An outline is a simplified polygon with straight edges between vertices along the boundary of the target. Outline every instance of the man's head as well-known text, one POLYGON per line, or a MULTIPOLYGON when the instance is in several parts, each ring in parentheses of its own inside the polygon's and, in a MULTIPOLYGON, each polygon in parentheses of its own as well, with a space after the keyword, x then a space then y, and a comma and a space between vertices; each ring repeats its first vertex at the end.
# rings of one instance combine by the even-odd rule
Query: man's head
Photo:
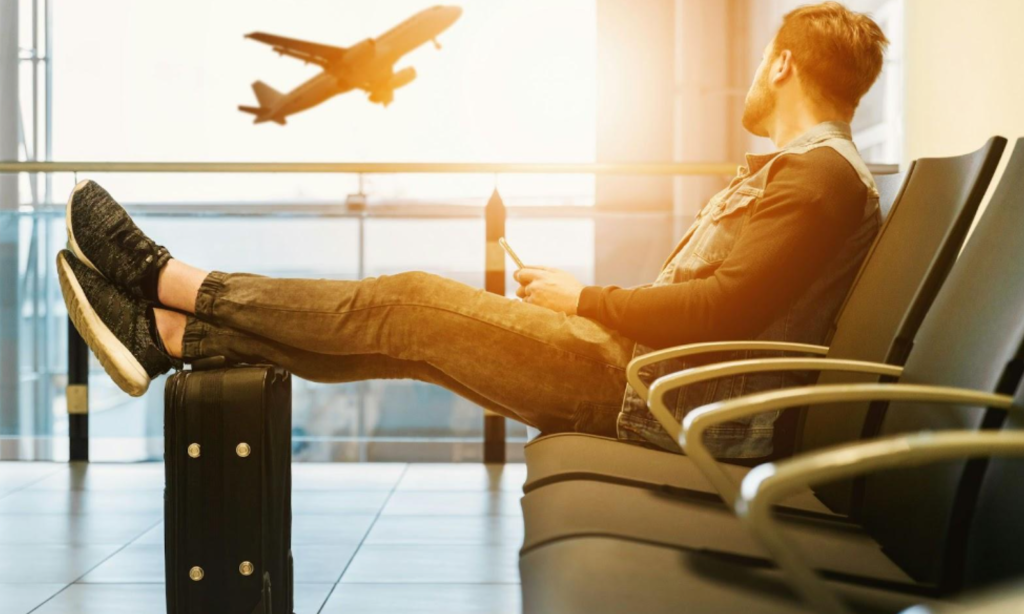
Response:
POLYGON ((802 104, 820 116, 837 118, 850 121, 861 98, 870 88, 881 71, 884 51, 889 42, 878 25, 867 15, 853 12, 836 1, 801 7, 788 13, 774 39, 767 47, 745 101, 743 126, 757 136, 768 136, 770 126, 780 109, 792 109, 802 104))

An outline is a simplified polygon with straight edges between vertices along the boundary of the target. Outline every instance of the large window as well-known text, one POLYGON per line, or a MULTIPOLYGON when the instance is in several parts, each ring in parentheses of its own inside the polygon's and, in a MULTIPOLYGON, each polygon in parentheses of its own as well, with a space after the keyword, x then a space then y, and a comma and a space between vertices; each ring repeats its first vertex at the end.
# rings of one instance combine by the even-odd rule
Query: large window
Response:
MULTIPOLYGON (((69 161, 593 162, 595 154, 595 1, 466 0, 460 20, 440 36, 441 51, 427 43, 396 64, 415 67, 419 77, 397 92, 388 109, 368 102, 365 92, 352 91, 288 119, 287 125, 256 124, 236 106, 256 102, 250 84, 258 79, 287 92, 320 71, 242 36, 257 30, 345 48, 380 34, 432 4, 425 1, 310 0, 300 3, 241 0, 186 0, 170 5, 126 0, 51 0, 51 114, 46 113, 45 2, 22 0, 22 109, 26 159, 45 159, 47 138, 52 139, 51 159, 69 161), (39 49, 30 50, 34 15, 39 49)), ((16 417, 4 423, 0 456, 62 459, 66 453, 66 319, 51 263, 63 241, 60 203, 76 181, 87 176, 97 180, 136 213, 147 231, 184 260, 209 268, 275 275, 348 279, 420 268, 482 287, 484 276, 483 219, 430 220, 335 215, 356 195, 369 206, 482 205, 497 186, 508 205, 593 205, 594 183, 591 176, 498 175, 118 174, 63 174, 21 180, 21 212, 0 212, 6 225, 18 228, 18 342, 21 359, 17 409, 0 399, 0 412, 16 417)), ((467 460, 481 457, 482 410, 442 389, 406 380, 323 386, 297 380, 294 395, 296 458, 320 460, 467 460)), ((91 452, 94 460, 159 458, 162 453, 162 378, 139 400, 121 393, 93 360, 90 380, 91 452)), ((573 270, 586 282, 593 282, 593 220, 581 218, 532 220, 520 217, 508 220, 507 236, 528 259, 573 270)), ((523 441, 525 429, 510 424, 510 439, 523 441)))

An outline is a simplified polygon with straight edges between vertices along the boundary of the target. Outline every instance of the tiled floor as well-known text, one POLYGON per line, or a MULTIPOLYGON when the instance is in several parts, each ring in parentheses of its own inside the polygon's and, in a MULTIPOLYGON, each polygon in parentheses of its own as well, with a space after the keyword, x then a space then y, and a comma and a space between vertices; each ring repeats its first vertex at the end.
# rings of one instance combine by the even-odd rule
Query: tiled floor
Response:
MULTIPOLYGON (((295 464, 293 472, 294 549, 297 581, 296 614, 376 614, 381 613, 510 614, 520 612, 517 555, 522 539, 522 523, 519 499, 526 471, 522 465, 295 464)), ((0 614, 164 614, 162 505, 163 465, 56 464, 0 462, 0 614)))

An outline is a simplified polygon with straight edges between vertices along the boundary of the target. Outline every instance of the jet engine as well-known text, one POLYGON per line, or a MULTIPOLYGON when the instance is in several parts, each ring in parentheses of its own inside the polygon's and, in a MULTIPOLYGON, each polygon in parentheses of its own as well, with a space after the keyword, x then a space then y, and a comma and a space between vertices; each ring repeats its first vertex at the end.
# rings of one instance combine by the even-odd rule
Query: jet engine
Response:
POLYGON ((374 103, 382 104, 385 106, 389 105, 394 99, 394 90, 407 85, 415 79, 416 75, 415 69, 411 67, 407 67, 393 74, 386 82, 379 86, 373 88, 370 92, 369 100, 374 103))

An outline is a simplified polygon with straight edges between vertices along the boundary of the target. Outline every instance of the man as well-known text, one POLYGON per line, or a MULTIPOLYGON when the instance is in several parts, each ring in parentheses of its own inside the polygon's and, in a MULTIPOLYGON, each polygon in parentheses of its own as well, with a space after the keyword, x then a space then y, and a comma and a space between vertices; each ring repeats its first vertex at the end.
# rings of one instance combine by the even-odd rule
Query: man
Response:
MULTIPOLYGON (((70 196, 67 212, 68 248, 58 256, 58 273, 71 319, 115 382, 131 395, 142 395, 153 377, 185 362, 220 355, 239 362, 274 362, 307 379, 329 383, 382 378, 414 378, 446 387, 479 405, 547 432, 580 431, 676 448, 626 381, 623 370, 632 357, 656 348, 701 341, 757 338, 822 344, 830 325, 880 225, 875 185, 849 136, 854 110, 881 70, 886 38, 873 20, 830 2, 789 12, 764 56, 746 100, 742 125, 754 135, 769 137, 779 149, 771 154, 747 156, 747 166, 703 208, 652 284, 636 288, 585 287, 566 272, 536 266, 517 271, 519 302, 419 271, 354 281, 283 279, 199 270, 175 259, 141 232, 125 212, 100 186, 86 180, 70 196)), ((712 451, 724 458, 760 458, 772 453, 773 414, 722 426, 707 434, 712 451)), ((671 402, 677 417, 703 403, 789 383, 771 375, 724 380, 685 389, 671 402)), ((665 364, 645 375, 653 377, 686 365, 665 364)))

